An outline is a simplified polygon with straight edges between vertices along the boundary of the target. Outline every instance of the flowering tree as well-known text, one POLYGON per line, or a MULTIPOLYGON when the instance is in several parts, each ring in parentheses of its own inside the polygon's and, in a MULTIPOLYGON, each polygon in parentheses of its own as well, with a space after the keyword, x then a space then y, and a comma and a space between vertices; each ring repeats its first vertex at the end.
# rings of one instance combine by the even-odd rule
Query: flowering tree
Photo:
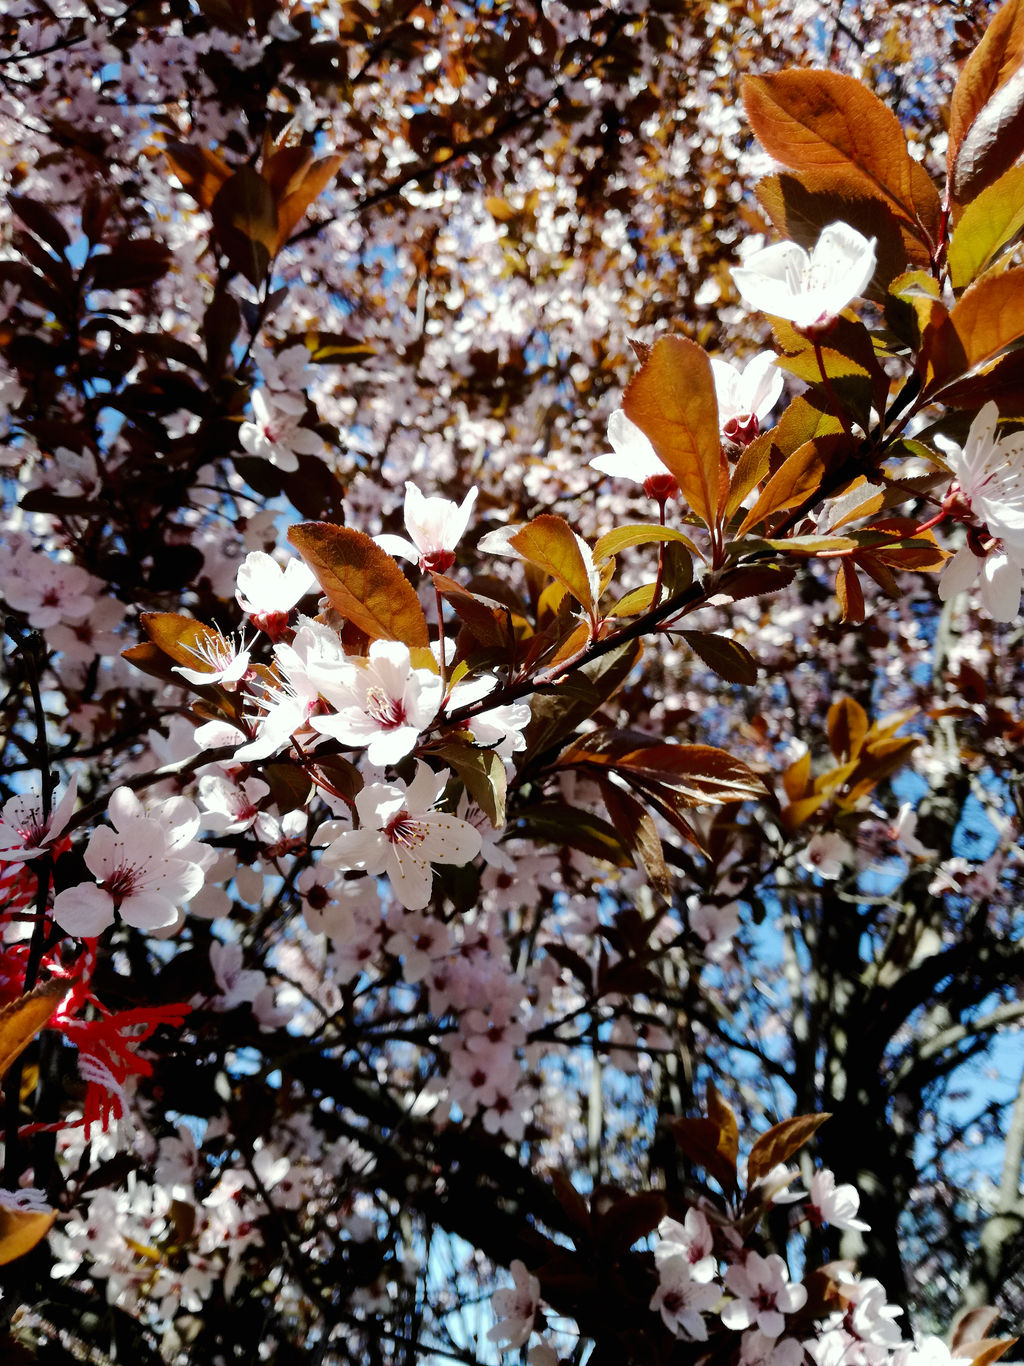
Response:
POLYGON ((1018 117, 1024 6, 1012 0, 982 23, 896 4, 883 15, 717 4, 686 15, 595 6, 167 4, 12 9, 0 82, 8 194, 0 272, 7 507, 2 562, 8 648, 0 857, 0 1054, 5 1113, 0 1225, 5 1346, 29 1359, 437 1361, 804 1363, 996 1360, 989 1305, 1019 1313, 1024 1095, 1009 1039, 1021 1018, 1017 622, 1024 557, 1020 344, 1024 336, 1024 126, 1018 117))

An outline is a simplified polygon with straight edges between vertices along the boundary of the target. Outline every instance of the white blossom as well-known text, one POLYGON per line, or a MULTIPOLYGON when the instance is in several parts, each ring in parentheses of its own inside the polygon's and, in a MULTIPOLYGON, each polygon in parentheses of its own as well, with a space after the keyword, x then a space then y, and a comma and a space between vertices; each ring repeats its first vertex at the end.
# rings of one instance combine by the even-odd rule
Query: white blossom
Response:
POLYGON ((796 327, 808 330, 827 329, 853 299, 863 294, 874 274, 876 262, 875 239, 867 239, 846 223, 836 222, 823 229, 811 254, 793 242, 778 243, 746 257, 742 266, 733 268, 731 273, 744 302, 751 308, 791 321, 796 327))

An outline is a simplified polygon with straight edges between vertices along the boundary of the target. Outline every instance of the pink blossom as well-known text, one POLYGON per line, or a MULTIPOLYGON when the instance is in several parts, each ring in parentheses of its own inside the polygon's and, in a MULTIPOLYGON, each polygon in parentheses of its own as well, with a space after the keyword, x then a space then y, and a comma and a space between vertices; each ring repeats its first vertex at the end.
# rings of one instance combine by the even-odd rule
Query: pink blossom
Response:
POLYGON ((465 864, 475 858, 481 847, 481 835, 472 825, 455 817, 433 810, 443 795, 449 772, 433 773, 424 762, 418 760, 416 778, 407 786, 399 780, 392 784, 372 784, 362 787, 355 800, 361 828, 341 829, 341 822, 331 821, 320 827, 313 842, 327 847, 322 859, 328 867, 356 869, 374 876, 387 874, 395 897, 409 910, 423 909, 430 899, 433 863, 465 864))
POLYGON ((836 1185, 834 1173, 823 1167, 811 1177, 808 1212, 815 1225, 826 1223, 841 1229, 867 1231, 870 1226, 856 1217, 858 1212, 860 1196, 853 1184, 836 1185))
POLYGON ((378 640, 371 643, 367 659, 353 659, 348 670, 332 689, 330 697, 337 710, 327 715, 313 716, 311 724, 319 733, 330 736, 343 744, 366 748, 369 762, 381 767, 398 762, 413 749, 421 733, 436 716, 443 690, 440 678, 428 669, 413 669, 409 647, 397 641, 378 640))
POLYGON ((442 497, 425 497, 416 484, 407 481, 404 516, 410 540, 385 533, 374 538, 389 553, 417 563, 424 572, 446 573, 455 562, 455 548, 465 532, 477 497, 477 487, 471 488, 460 505, 442 497))
POLYGON ((491 1298, 494 1311, 499 1320, 488 1332, 488 1340, 500 1342, 506 1350, 524 1346, 532 1333, 540 1296, 540 1284, 538 1279, 531 1275, 523 1262, 517 1259, 512 1261, 510 1268, 513 1279, 513 1287, 496 1290, 491 1298))
POLYGON ((807 1297, 807 1290, 802 1284, 790 1285, 787 1265, 777 1253, 764 1257, 753 1251, 748 1251, 743 1262, 729 1266, 725 1278, 725 1286, 735 1297, 727 1302, 720 1312, 725 1327, 735 1330, 756 1327, 770 1338, 777 1338, 785 1329, 785 1314, 793 1313, 803 1307, 807 1297))
POLYGON ((324 441, 314 431, 299 424, 305 410, 305 398, 276 392, 271 399, 265 390, 256 389, 249 395, 255 421, 242 423, 239 430, 239 439, 244 450, 251 455, 264 459, 287 473, 298 469, 298 454, 316 455, 324 451, 324 441))
POLYGON ((71 817, 77 794, 77 773, 72 778, 59 802, 51 808, 49 816, 44 817, 41 799, 34 794, 19 794, 12 797, 4 804, 0 821, 0 862, 21 862, 41 856, 61 833, 71 817))

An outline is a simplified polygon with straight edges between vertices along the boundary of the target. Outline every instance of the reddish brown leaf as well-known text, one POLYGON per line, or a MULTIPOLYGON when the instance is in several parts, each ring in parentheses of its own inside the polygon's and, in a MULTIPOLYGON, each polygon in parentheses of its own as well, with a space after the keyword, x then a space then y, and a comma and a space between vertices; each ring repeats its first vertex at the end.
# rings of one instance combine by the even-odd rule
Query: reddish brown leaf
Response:
POLYGON ((415 590, 392 558, 368 536, 357 530, 322 522, 309 522, 290 528, 288 538, 310 566, 333 607, 370 638, 401 641, 411 647, 430 645, 427 622, 415 590))
POLYGON ((1024 123, 1021 118, 1024 89, 1024 0, 1010 0, 999 10, 962 72, 952 95, 947 152, 948 176, 955 199, 965 203, 1012 165, 1024 149, 1024 123))
POLYGON ((797 171, 840 171, 852 186, 884 201, 901 219, 925 235, 927 219, 937 217, 938 197, 933 188, 931 205, 913 166, 900 125, 894 114, 857 79, 837 72, 792 69, 761 77, 745 77, 742 84, 743 101, 752 129, 767 151, 780 163, 797 171))
POLYGON ((825 436, 807 442, 786 459, 769 481, 739 527, 736 535, 741 536, 777 512, 799 506, 814 495, 819 488, 825 475, 838 455, 850 447, 850 439, 844 436, 825 436))
POLYGON ((714 1120, 706 1118, 690 1119, 671 1119, 667 1125, 677 1144, 687 1158, 695 1164, 704 1168, 719 1184, 726 1193, 730 1193, 736 1189, 736 1164, 721 1148, 722 1132, 720 1127, 714 1120))
POLYGON ((842 622, 862 623, 865 615, 865 605, 863 593, 857 573, 855 564, 851 558, 843 558, 840 563, 836 578, 836 591, 842 622))
POLYGON ((795 1117, 781 1122, 759 1136, 751 1148, 747 1164, 748 1184, 752 1186, 776 1166, 788 1162, 789 1158, 804 1145, 831 1115, 825 1113, 815 1115, 795 1117))
POLYGON ((650 356, 630 383, 622 400, 626 416, 644 431, 669 472, 674 476, 684 499, 709 528, 717 526, 728 495, 728 465, 721 447, 717 399, 710 362, 704 350, 684 337, 663 336, 654 344, 650 356))
POLYGON ((9 1002, 0 1012, 0 1077, 2 1077, 20 1054, 46 1025, 70 989, 71 983, 65 980, 53 980, 35 987, 32 991, 9 1002))
POLYGON ((56 1210, 33 1211, 0 1207, 0 1265, 5 1265, 26 1254, 41 1242, 53 1224, 56 1217, 56 1210))
POLYGON ((211 207, 215 237, 231 265, 257 287, 263 282, 277 249, 278 217, 273 195, 267 182, 252 167, 244 167, 231 176, 218 190, 211 207))
POLYGON ((736 640, 706 632, 682 631, 682 637, 698 657, 715 673, 726 681, 735 684, 751 685, 757 682, 758 668, 757 663, 746 648, 736 640))
POLYGON ((218 192, 233 173, 232 168, 211 150, 192 146, 185 143, 173 142, 167 145, 165 154, 173 172, 185 188, 203 209, 210 210, 218 192))
POLYGON ((827 717, 827 732, 831 751, 837 761, 846 762, 858 755, 868 732, 869 724, 867 714, 855 699, 848 697, 839 698, 830 708, 827 717))
POLYGON ((275 254, 284 246, 297 224, 314 201, 334 178, 343 162, 343 156, 336 154, 319 159, 307 169, 298 182, 293 184, 283 198, 277 200, 278 229, 275 245, 275 254))

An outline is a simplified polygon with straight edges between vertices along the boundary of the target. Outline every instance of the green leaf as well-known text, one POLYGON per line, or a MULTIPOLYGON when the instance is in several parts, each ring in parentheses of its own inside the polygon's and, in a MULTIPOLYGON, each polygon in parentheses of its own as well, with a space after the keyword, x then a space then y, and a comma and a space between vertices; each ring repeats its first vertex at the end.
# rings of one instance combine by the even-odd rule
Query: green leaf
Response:
POLYGON ((288 538, 312 569, 332 606, 370 638, 401 641, 411 648, 429 646, 428 626, 416 592, 393 558, 363 532, 323 522, 309 522, 290 528, 288 538))
POLYGON ((655 343, 647 359, 625 391, 622 404, 627 417, 646 434, 658 456, 675 479, 686 502, 709 529, 717 526, 728 495, 728 465, 721 447, 717 399, 710 362, 702 348, 681 336, 663 336, 655 343))
POLYGON ((949 245, 947 258, 952 285, 958 289, 968 285, 981 274, 1001 249, 1018 235, 1024 227, 1024 166, 1016 166, 1008 170, 967 205, 957 225, 949 245))
POLYGON ((681 635, 693 651, 712 671, 729 683, 749 685, 756 683, 758 674, 757 663, 746 648, 737 641, 716 634, 684 630, 681 635))

